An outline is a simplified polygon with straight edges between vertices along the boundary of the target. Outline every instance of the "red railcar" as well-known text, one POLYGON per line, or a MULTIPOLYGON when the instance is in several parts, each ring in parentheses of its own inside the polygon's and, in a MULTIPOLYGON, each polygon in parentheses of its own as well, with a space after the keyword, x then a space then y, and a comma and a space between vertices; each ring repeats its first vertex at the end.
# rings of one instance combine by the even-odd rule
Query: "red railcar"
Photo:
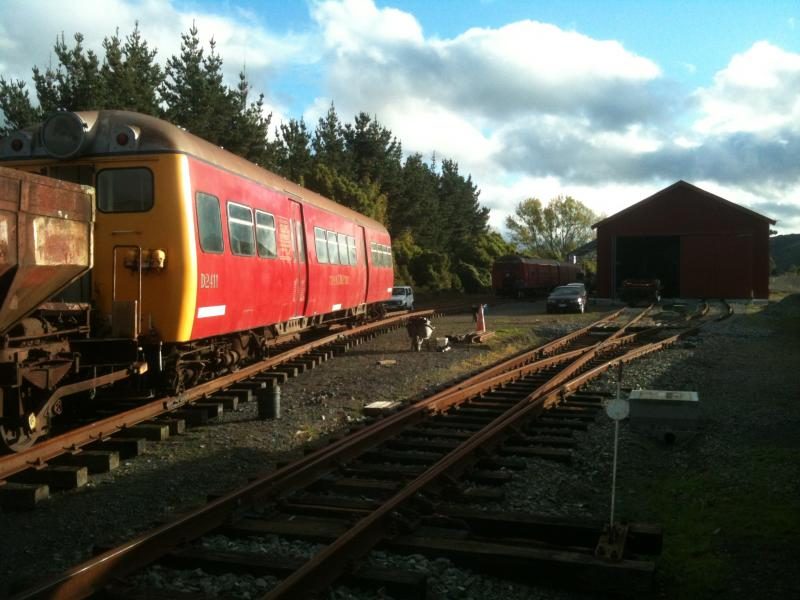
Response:
MULTIPOLYGON (((311 328, 366 319, 381 313, 383 302, 390 299, 393 277, 390 236, 382 224, 259 167, 173 125, 153 117, 126 111, 61 112, 40 124, 0 139, 0 163, 6 167, 95 188, 94 225, 80 230, 91 245, 77 265, 92 272, 62 293, 63 301, 91 303, 92 331, 68 342, 75 355, 74 366, 88 373, 125 373, 129 364, 146 360, 152 384, 178 390, 264 357, 276 340, 311 328)), ((66 256, 55 257, 58 227, 75 226, 74 202, 55 205, 57 219, 32 221, 31 231, 47 226, 46 235, 20 237, 34 241, 23 257, 43 257, 34 270, 24 260, 12 294, 0 295, 0 334, 9 335, 11 328, 64 283, 78 275, 66 256), (58 281, 50 276, 54 262, 60 265, 58 281), (21 304, 19 290, 26 291, 25 302, 21 304)), ((54 371, 29 382, 35 392, 19 386, 17 357, 9 355, 0 360, 0 398, 0 443, 18 450, 46 431, 49 417, 57 411, 55 385, 65 375, 54 371)), ((32 184, 21 174, 0 190, 4 206, 27 205, 32 184)), ((13 226, 21 216, 8 212, 7 227, 0 227, 0 275, 18 269, 2 250, 16 244, 13 226)), ((28 319, 28 330, 5 344, 32 344, 32 331, 53 331, 64 310, 53 318, 39 315, 28 319)), ((46 196, 54 202, 66 202, 52 190, 46 196)), ((72 185, 73 195, 85 188, 72 185)))
POLYGON ((513 297, 522 297, 545 293, 560 285, 581 280, 581 270, 577 265, 548 259, 529 258, 520 256, 505 256, 496 260, 492 269, 492 286, 497 295, 513 297))

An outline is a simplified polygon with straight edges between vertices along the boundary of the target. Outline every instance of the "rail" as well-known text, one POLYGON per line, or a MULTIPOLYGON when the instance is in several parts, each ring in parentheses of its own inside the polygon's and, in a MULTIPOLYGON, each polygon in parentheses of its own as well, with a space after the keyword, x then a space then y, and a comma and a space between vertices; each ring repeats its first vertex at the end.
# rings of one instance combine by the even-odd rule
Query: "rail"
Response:
MULTIPOLYGON (((600 349, 617 346, 616 342, 631 322, 613 334, 614 340, 606 340, 558 355, 535 359, 543 348, 537 348, 527 357, 516 357, 507 362, 520 364, 512 374, 500 374, 495 367, 491 376, 481 384, 479 375, 398 412, 352 434, 236 491, 212 501, 206 506, 134 539, 120 547, 108 551, 22 594, 17 598, 80 598, 96 592, 113 579, 142 567, 185 541, 194 539, 230 521, 232 517, 256 502, 267 500, 300 488, 316 480, 319 476, 409 426, 428 418, 445 407, 458 405, 469 395, 493 389, 505 381, 511 381, 535 370, 542 370, 589 354, 596 355, 600 349)), ((383 508, 363 521, 336 546, 342 554, 326 551, 281 584, 269 597, 300 597, 321 581, 330 581, 344 564, 342 556, 356 557, 381 537, 380 531, 386 524, 392 508, 383 508), (313 586, 305 576, 310 572, 315 575, 313 586), (327 573, 323 578, 316 577, 321 571, 327 573)), ((490 441, 495 434, 487 428, 473 441, 466 442, 455 454, 451 453, 436 465, 435 471, 421 476, 396 497, 396 503, 401 503, 446 472, 452 472, 470 461, 465 456, 490 441)), ((553 387, 551 383, 535 392, 497 421, 496 425, 508 426, 517 414, 519 419, 537 405, 542 410, 540 399, 544 390, 548 391, 553 387)), ((563 338, 546 346, 564 345, 563 338)))

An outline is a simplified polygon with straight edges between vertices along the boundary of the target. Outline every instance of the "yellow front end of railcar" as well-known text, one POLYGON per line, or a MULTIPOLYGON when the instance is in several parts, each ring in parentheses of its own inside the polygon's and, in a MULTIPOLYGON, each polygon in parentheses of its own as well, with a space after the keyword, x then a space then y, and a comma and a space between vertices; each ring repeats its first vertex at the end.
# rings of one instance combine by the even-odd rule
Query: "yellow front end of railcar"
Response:
POLYGON ((39 161, 5 165, 62 179, 78 180, 95 187, 97 207, 95 225, 94 267, 91 276, 91 294, 96 313, 96 334, 117 337, 147 336, 154 341, 179 342, 190 340, 196 306, 197 276, 196 243, 187 155, 164 153, 89 158, 73 161, 39 161))
POLYGON ((159 154, 96 164, 95 180, 98 206, 95 235, 95 271, 93 281, 93 295, 98 309, 109 321, 113 335, 125 336, 138 333, 163 341, 185 341, 190 338, 195 308, 197 277, 194 224, 191 208, 191 195, 187 159, 185 155, 159 154), (152 198, 148 198, 148 189, 152 189, 152 198), (136 189, 125 189, 132 184, 136 189))

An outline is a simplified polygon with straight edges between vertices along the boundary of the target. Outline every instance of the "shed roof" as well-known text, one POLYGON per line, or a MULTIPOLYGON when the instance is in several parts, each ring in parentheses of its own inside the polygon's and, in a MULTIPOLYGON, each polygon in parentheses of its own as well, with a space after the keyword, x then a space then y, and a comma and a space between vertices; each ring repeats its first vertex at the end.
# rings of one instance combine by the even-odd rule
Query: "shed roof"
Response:
POLYGON ((650 203, 656 202, 679 188, 683 188, 702 195, 711 200, 721 203, 730 208, 741 212, 774 225, 777 221, 725 199, 682 180, 679 180, 673 184, 638 202, 592 225, 592 228, 595 229, 641 208, 650 203))

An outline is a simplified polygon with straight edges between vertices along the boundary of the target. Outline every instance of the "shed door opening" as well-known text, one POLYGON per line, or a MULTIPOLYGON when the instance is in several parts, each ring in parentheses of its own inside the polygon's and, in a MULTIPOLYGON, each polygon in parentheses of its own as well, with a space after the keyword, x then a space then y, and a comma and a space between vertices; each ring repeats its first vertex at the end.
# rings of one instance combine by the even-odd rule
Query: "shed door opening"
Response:
POLYGON ((615 286, 618 291, 624 279, 660 279, 662 286, 662 297, 680 297, 680 236, 639 236, 633 237, 625 236, 616 238, 615 275, 615 286))

